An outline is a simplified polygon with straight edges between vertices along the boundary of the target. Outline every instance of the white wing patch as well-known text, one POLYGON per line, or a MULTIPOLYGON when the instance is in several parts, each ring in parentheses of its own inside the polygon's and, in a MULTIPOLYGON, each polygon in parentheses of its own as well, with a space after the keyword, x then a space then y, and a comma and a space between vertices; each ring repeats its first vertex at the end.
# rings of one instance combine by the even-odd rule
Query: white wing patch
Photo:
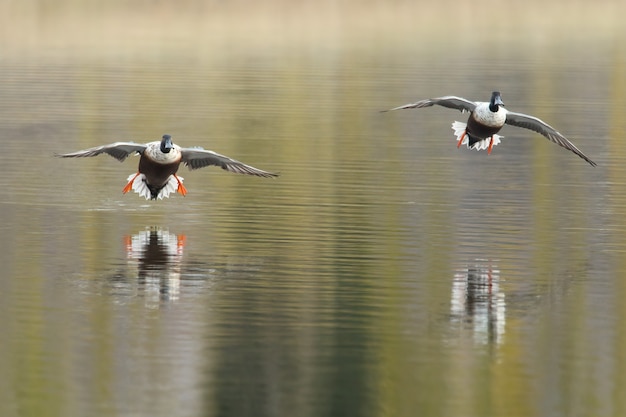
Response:
MULTIPOLYGON (((461 144, 467 145, 468 149, 474 149, 478 151, 488 149, 491 138, 487 138, 476 143, 470 148, 469 141, 469 136, 467 135, 465 133, 467 124, 463 122, 456 121, 452 123, 452 128, 456 137, 457 143, 461 138, 465 134, 465 135, 461 144)), ((493 146, 498 145, 503 137, 497 134, 493 134, 493 146)))
MULTIPOLYGON (((132 185, 132 190, 139 194, 139 196, 143 197, 147 200, 151 200, 151 194, 150 190, 146 184, 144 174, 140 174, 135 177, 136 173, 131 175, 127 178, 127 182, 128 181, 132 180, 134 176, 135 178, 132 185)), ((164 187, 160 190, 157 196, 157 199, 161 200, 165 198, 169 198, 170 193, 176 193, 178 188, 178 182, 176 178, 172 175, 171 175, 164 187)), ((184 178, 178 176, 178 180, 182 183, 184 178)))

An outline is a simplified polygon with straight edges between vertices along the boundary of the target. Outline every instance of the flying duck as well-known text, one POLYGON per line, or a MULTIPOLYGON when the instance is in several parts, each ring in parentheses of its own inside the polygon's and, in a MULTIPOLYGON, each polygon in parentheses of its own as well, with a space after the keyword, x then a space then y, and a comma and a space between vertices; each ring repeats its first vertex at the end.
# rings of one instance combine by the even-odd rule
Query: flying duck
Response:
POLYGON ((214 165, 231 172, 269 178, 277 177, 279 175, 255 168, 209 150, 205 150, 200 147, 183 148, 173 143, 170 135, 164 134, 161 141, 157 141, 141 144, 130 142, 117 142, 110 144, 66 154, 59 154, 55 156, 66 158, 85 157, 91 157, 106 153, 122 162, 130 155, 135 153, 140 155, 138 171, 128 177, 128 184, 123 188, 123 193, 133 190, 141 196, 153 200, 167 198, 173 192, 177 192, 185 196, 187 191, 183 184, 183 178, 175 174, 182 162, 191 170, 198 169, 210 165, 214 165))
POLYGON ((473 102, 466 99, 454 96, 447 96, 422 100, 415 103, 403 105, 386 111, 391 111, 403 109, 422 108, 437 105, 470 113, 467 123, 455 121, 452 125, 457 141, 457 148, 466 143, 468 148, 479 150, 487 149, 489 155, 494 146, 500 143, 501 136, 497 134, 505 124, 516 126, 532 130, 544 136, 551 141, 573 152, 593 166, 597 165, 564 136, 552 127, 538 118, 520 113, 505 110, 500 92, 494 91, 489 102, 473 102))

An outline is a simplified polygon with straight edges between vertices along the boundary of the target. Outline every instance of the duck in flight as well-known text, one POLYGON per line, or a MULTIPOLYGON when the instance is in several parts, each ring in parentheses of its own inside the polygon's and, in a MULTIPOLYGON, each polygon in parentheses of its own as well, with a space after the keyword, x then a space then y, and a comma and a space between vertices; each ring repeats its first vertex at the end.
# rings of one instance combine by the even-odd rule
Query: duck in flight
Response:
POLYGON ((466 143, 468 148, 479 150, 487 149, 489 155, 494 146, 500 143, 501 136, 497 134, 505 124, 529 129, 539 133, 551 141, 566 149, 570 150, 593 166, 597 165, 564 136, 552 127, 538 118, 520 113, 505 110, 500 92, 494 91, 489 102, 473 102, 466 99, 454 96, 447 96, 423 100, 391 109, 386 111, 429 107, 434 105, 438 105, 470 113, 467 123, 455 121, 452 125, 457 141, 457 148, 466 143))
POLYGON ((165 134, 161 141, 157 141, 141 144, 130 142, 119 142, 87 149, 71 153, 55 155, 64 158, 91 157, 106 153, 122 162, 130 155, 135 153, 140 155, 138 171, 128 177, 128 184, 123 188, 123 193, 133 190, 143 197, 153 200, 167 198, 173 192, 177 192, 185 196, 188 190, 183 186, 183 178, 176 174, 181 163, 183 163, 191 170, 202 168, 211 165, 218 166, 225 170, 236 173, 269 178, 277 177, 279 175, 258 169, 212 151, 203 149, 199 147, 183 148, 173 143, 170 135, 165 134))

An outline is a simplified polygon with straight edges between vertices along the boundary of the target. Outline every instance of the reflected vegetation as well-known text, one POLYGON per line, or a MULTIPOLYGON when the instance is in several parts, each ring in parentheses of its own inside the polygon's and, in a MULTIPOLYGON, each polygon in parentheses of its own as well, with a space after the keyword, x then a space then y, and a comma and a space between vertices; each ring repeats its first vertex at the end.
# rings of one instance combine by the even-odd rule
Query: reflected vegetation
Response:
POLYGON ((307 2, 297 7, 287 3, 209 2, 186 0, 180 3, 146 2, 5 2, 0 5, 3 38, 0 134, 3 138, 0 266, 0 415, 269 416, 317 415, 401 416, 430 415, 467 416, 626 415, 625 389, 626 251, 626 118, 626 39, 622 2, 498 5, 508 11, 495 16, 479 13, 474 4, 402 2, 307 2), (103 157, 68 166, 51 155, 110 142, 156 140, 167 131, 186 145, 196 144, 281 173, 275 182, 205 170, 188 178, 190 194, 152 203, 120 194, 129 168, 103 157), (534 133, 503 129, 504 141, 492 155, 455 148, 448 109, 380 116, 379 111, 398 103, 449 94, 480 97, 499 88, 512 108, 550 121, 599 164, 591 168, 534 133))

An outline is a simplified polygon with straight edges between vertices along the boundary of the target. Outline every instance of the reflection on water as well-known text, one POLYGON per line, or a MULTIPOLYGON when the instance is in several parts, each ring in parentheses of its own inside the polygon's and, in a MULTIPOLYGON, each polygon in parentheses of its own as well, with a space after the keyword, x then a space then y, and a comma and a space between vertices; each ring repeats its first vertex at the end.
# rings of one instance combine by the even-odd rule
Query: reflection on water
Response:
POLYGON ((178 299, 180 290, 180 279, 185 241, 185 235, 175 235, 154 227, 125 238, 128 268, 127 272, 122 279, 128 283, 137 283, 137 294, 142 294, 146 299, 146 305, 158 306, 161 301, 174 301, 178 299))
POLYGON ((451 308, 452 323, 462 329, 469 330, 475 342, 488 344, 493 343, 498 344, 502 342, 504 337, 506 320, 506 311, 505 294, 500 288, 500 272, 494 262, 487 260, 476 260, 474 264, 455 274, 452 285, 451 308))
MULTIPOLYGON (((264 13, 269 34, 244 26, 257 17, 247 12, 241 32, 229 26, 191 27, 181 38, 169 36, 191 22, 163 14, 148 27, 124 25, 119 45, 100 33, 76 51, 53 39, 40 49, 29 43, 32 28, 25 27, 9 58, 0 60, 2 74, 0 135, 3 139, 0 266, 0 415, 268 416, 419 415, 486 416, 622 415, 626 409, 625 376, 626 220, 625 74, 623 33, 613 34, 601 18, 601 35, 611 39, 586 38, 583 46, 552 26, 562 20, 544 16, 550 29, 479 37, 471 30, 448 42, 418 22, 404 28, 380 23, 424 19, 422 14, 397 11, 432 6, 433 26, 448 27, 451 5, 378 2, 371 16, 359 5, 362 20, 345 26, 346 3, 330 2, 345 14, 314 15, 332 28, 309 27, 264 13), (120 192, 128 167, 104 158, 69 166, 51 155, 120 140, 157 140, 164 132, 259 166, 274 166, 282 175, 278 181, 263 182, 208 170, 189 177, 190 194, 155 202, 125 197, 120 192), (490 155, 455 148, 447 108, 381 116, 378 111, 403 102, 449 94, 480 98, 499 88, 516 110, 539 116, 560 127, 600 165, 593 169, 532 132, 507 129, 502 149, 490 155), (220 39, 188 36, 204 30, 222 33, 220 39), (275 30, 293 25, 296 40, 275 30), (402 36, 413 28, 429 36, 402 36)), ((60 31, 55 13, 42 11, 43 33, 60 31)), ((504 13, 494 24, 505 27, 513 13, 504 13)), ((587 18, 570 27, 585 28, 595 29, 587 18)), ((103 24, 121 25, 112 12, 103 24)), ((81 33, 76 26, 59 38, 81 33)), ((480 26, 469 17, 461 25, 480 26)))

